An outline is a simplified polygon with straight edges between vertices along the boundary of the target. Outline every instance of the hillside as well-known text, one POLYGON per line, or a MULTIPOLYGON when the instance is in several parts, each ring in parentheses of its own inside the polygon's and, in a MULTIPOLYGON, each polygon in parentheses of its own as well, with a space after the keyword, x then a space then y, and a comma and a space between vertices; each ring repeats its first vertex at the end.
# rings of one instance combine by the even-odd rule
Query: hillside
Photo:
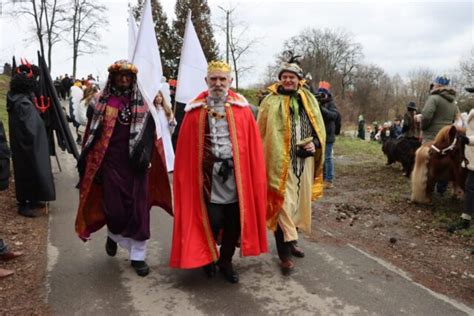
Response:
POLYGON ((6 109, 6 95, 8 91, 9 85, 9 77, 5 75, 0 75, 0 119, 4 124, 5 129, 8 129, 8 117, 6 109))

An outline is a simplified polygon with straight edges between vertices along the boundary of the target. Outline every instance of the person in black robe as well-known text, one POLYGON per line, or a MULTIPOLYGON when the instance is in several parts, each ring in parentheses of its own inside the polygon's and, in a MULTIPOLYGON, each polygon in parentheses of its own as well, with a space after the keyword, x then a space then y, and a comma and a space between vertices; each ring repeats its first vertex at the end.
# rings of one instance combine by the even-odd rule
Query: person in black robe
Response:
POLYGON ((11 154, 6 137, 3 123, 0 119, 0 191, 7 190, 9 185, 10 169, 10 162, 11 154))
POLYGON ((28 217, 36 217, 35 209, 45 207, 43 202, 55 200, 55 188, 51 168, 50 155, 45 125, 35 105, 38 101, 34 94, 38 86, 39 68, 26 62, 14 69, 10 85, 10 90, 7 95, 7 108, 9 120, 9 132, 14 174, 17 201, 19 214, 28 217))

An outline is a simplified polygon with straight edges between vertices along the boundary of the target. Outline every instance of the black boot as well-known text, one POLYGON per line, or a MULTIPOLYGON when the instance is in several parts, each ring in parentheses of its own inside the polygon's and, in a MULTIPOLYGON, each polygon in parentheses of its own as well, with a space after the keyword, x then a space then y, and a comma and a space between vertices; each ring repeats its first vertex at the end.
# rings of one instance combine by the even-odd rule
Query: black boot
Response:
POLYGON ((138 276, 144 277, 148 275, 150 270, 149 267, 145 261, 138 261, 132 260, 131 263, 131 265, 134 269, 138 276))
POLYGON ((472 221, 462 218, 461 217, 458 221, 453 224, 454 225, 449 226, 448 231, 449 233, 453 233, 458 230, 468 229, 470 226, 470 222, 472 221))
POLYGON ((212 262, 208 264, 202 267, 202 268, 206 275, 210 278, 214 277, 217 272, 217 270, 216 266, 214 262, 212 262))
POLYGON ((76 140, 77 145, 81 145, 82 143, 82 136, 79 134, 78 133, 76 140))
POLYGON ((239 282, 239 277, 238 273, 234 270, 232 264, 228 265, 219 267, 220 272, 221 272, 226 280, 231 283, 235 284, 239 282))
POLYGON ((30 208, 28 204, 26 203, 20 203, 18 206, 18 213, 23 216, 26 217, 33 218, 37 216, 36 212, 30 208))
POLYGON ((29 204, 30 209, 41 209, 46 207, 46 203, 45 202, 37 201, 30 201, 29 204))
POLYGON ((113 257, 116 255, 117 251, 117 243, 114 241, 109 237, 107 237, 106 246, 105 245, 106 252, 109 256, 113 257))

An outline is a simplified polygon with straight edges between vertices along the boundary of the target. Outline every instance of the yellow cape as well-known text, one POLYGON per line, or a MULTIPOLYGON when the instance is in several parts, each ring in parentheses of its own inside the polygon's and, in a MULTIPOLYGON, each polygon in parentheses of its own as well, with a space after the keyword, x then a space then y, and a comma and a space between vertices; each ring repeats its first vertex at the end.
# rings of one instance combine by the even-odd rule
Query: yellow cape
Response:
MULTIPOLYGON (((290 96, 286 95, 278 94, 277 90, 280 84, 277 83, 269 87, 270 94, 261 102, 257 121, 263 141, 267 172, 268 191, 267 214, 267 223, 270 229, 275 230, 284 199, 290 159, 290 140, 291 136, 290 107, 290 96)), ((301 98, 305 110, 316 133, 321 144, 321 150, 317 150, 314 157, 315 161, 315 170, 314 179, 312 187, 312 201, 322 197, 323 191, 323 167, 326 135, 324 123, 318 103, 313 94, 300 83, 297 93, 301 98)))

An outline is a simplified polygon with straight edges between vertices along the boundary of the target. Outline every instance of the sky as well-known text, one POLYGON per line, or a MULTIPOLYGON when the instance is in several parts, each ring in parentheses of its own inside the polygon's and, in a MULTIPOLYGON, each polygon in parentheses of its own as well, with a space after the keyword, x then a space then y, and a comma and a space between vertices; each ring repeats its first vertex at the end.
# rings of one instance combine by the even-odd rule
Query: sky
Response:
MULTIPOLYGON (((337 1, 232 0, 208 0, 215 34, 222 56, 225 56, 225 34, 216 26, 223 23, 225 14, 221 8, 235 8, 232 14, 236 20, 248 25, 247 38, 259 38, 259 42, 243 62, 253 67, 241 79, 241 85, 247 86, 262 80, 267 65, 274 62, 276 56, 282 49, 284 41, 298 34, 307 28, 324 28, 345 30, 351 34, 354 41, 363 45, 364 63, 378 65, 390 75, 400 74, 405 79, 409 72, 421 67, 427 67, 440 74, 450 72, 457 67, 461 59, 467 57, 474 48, 474 1, 337 1)), ((110 26, 102 32, 102 44, 106 46, 106 50, 90 55, 81 56, 78 62, 78 78, 91 73, 105 79, 107 67, 114 61, 127 56, 128 10, 128 2, 135 4, 136 1, 119 0, 115 1, 96 0, 107 5, 110 26)), ((18 58, 23 57, 36 61, 37 42, 31 40, 31 35, 28 31, 30 22, 11 18, 7 13, 19 6, 7 0, 0 0, 2 4, 2 14, 0 18, 0 65, 10 61, 13 54, 18 58)), ((59 44, 53 48, 54 53, 52 72, 53 77, 65 73, 72 74, 72 49, 65 44, 59 44)), ((175 0, 160 0, 169 21, 174 18, 175 0)))

